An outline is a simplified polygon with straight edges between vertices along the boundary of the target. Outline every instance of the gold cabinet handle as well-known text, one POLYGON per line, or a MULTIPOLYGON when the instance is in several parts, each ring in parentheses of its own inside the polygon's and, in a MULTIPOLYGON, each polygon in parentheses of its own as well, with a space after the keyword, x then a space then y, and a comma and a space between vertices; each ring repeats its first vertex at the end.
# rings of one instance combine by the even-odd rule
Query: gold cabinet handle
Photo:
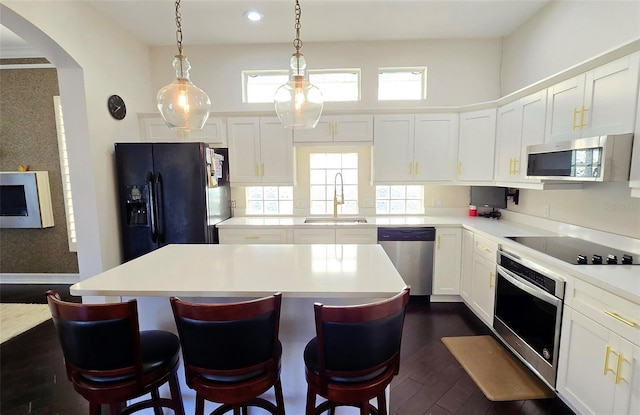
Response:
POLYGON ((337 121, 333 123, 333 125, 332 130, 333 128, 332 135, 335 137, 338 133, 338 123, 337 121))
POLYGON ((489 287, 490 289, 493 288, 494 284, 494 278, 495 274, 494 272, 490 272, 489 275, 489 287))
POLYGON ((518 158, 514 158, 513 161, 513 175, 517 175, 518 173, 518 164, 519 160, 518 158))
POLYGON ((609 368, 609 355, 612 353, 619 355, 614 351, 612 350, 611 346, 607 345, 606 347, 604 364, 603 375, 605 375, 609 372, 611 372, 615 374, 615 372, 613 369, 609 368))
POLYGON ((261 238, 258 236, 245 236, 245 239, 250 240, 257 240, 261 238))
POLYGON ((625 319, 615 312, 605 310, 604 313, 628 325, 632 327, 636 327, 637 323, 636 322, 625 319))
POLYGON ((482 250, 483 251, 490 253, 491 251, 492 250, 487 247, 483 245, 478 245, 478 248, 482 250))
POLYGON ((257 162, 255 166, 256 176, 259 177, 260 177, 260 167, 258 163, 257 162))
POLYGON ((587 109, 583 106, 581 109, 580 126, 578 127, 582 128, 586 126, 586 125, 584 122, 584 120, 585 112, 589 110, 587 109))
POLYGON ((577 108, 574 108, 573 115, 573 126, 572 130, 574 130, 574 131, 579 128, 580 128, 580 125, 577 125, 576 122, 577 114, 581 111, 577 108))
POLYGON ((618 353, 617 358, 616 370, 615 375, 615 384, 619 384, 621 380, 626 382, 625 378, 621 376, 622 363, 627 360, 623 357, 622 353, 618 353))

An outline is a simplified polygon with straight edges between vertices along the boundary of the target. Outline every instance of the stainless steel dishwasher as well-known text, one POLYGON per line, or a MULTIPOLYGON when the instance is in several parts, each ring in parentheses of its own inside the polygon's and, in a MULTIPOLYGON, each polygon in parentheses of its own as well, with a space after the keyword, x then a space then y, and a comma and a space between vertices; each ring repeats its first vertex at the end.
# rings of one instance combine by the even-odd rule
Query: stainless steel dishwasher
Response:
POLYGON ((433 267, 433 257, 436 231, 434 227, 379 227, 378 232, 378 241, 407 285, 411 285, 411 295, 431 295, 432 291, 433 267))

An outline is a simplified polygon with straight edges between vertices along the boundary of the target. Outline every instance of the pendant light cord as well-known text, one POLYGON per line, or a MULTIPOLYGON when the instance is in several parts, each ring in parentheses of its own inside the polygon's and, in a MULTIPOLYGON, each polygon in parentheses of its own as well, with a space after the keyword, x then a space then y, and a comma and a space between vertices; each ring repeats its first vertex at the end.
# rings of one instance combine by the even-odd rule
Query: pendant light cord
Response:
POLYGON ((293 42, 293 45, 296 50, 295 54, 297 61, 297 74, 300 75, 300 66, 299 61, 300 55, 300 50, 303 44, 302 40, 300 38, 300 30, 301 26, 300 22, 301 14, 301 8, 298 0, 296 0, 295 11, 295 23, 296 37, 293 42))
POLYGON ((183 66, 184 59, 182 41, 183 43, 182 24, 182 17, 180 11, 180 4, 181 0, 176 0, 175 5, 175 20, 177 29, 176 32, 176 39, 178 51, 178 57, 180 61, 180 78, 184 78, 184 64, 183 66))

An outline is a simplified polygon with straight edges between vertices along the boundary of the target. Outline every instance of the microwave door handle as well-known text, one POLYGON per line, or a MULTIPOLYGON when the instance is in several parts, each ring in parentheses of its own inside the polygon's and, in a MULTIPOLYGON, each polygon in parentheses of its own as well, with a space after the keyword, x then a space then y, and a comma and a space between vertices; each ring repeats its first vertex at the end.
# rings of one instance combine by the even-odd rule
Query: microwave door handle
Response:
POLYGON ((149 190, 149 212, 151 229, 150 232, 150 236, 153 243, 157 242, 157 236, 158 238, 157 229, 157 217, 155 201, 156 197, 155 198, 154 180, 152 172, 148 172, 147 177, 147 183, 149 190))
POLYGON ((520 279, 508 270, 498 264, 497 269, 497 273, 511 283, 520 289, 537 298, 550 304, 557 306, 561 306, 562 301, 556 297, 529 283, 520 279))

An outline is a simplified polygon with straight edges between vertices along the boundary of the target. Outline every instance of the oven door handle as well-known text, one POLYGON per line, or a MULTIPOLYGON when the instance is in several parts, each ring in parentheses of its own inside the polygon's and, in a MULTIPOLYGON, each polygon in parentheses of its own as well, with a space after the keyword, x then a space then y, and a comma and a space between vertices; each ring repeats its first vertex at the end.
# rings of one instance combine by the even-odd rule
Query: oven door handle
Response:
POLYGON ((550 304, 560 307, 562 304, 562 300, 546 292, 540 288, 523 280, 513 273, 501 266, 497 264, 497 273, 509 282, 522 290, 535 297, 550 304))

